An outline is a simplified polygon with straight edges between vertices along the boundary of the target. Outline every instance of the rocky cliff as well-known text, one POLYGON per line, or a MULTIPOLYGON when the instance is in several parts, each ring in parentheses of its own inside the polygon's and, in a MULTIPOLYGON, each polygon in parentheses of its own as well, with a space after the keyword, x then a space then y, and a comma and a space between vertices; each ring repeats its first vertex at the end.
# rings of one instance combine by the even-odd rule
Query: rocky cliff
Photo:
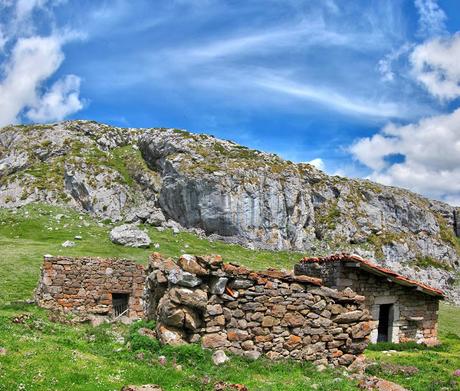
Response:
POLYGON ((459 299, 460 294, 454 284, 460 265, 457 219, 460 210, 441 202, 430 200, 403 189, 384 186, 364 180, 353 180, 336 176, 329 176, 308 164, 294 164, 275 155, 252 150, 232 142, 174 129, 123 129, 88 121, 69 121, 48 125, 9 126, 0 130, 0 207, 15 207, 31 202, 66 203, 105 219, 133 222, 137 221, 179 229, 186 229, 255 248, 298 250, 320 255, 338 251, 349 251, 375 259, 386 266, 448 290, 451 298, 459 299))

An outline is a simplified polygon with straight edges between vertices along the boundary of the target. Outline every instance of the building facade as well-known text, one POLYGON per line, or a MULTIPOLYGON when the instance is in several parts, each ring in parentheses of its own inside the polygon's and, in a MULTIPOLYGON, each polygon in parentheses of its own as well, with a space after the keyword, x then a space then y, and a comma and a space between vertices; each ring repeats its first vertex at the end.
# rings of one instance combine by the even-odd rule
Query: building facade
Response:
POLYGON ((131 319, 143 318, 142 298, 145 279, 144 267, 133 261, 121 259, 109 259, 86 257, 77 258, 69 257, 45 257, 41 272, 40 282, 35 292, 35 300, 38 305, 44 308, 83 315, 101 316, 115 318, 123 317, 131 319))
POLYGON ((320 258, 305 258, 295 266, 295 273, 299 275, 306 275, 322 279, 323 285, 340 290, 348 287, 359 294, 365 296, 365 304, 376 324, 375 328, 371 334, 371 342, 387 341, 395 343, 413 341, 419 343, 434 344, 438 343, 437 334, 437 327, 439 300, 443 298, 443 292, 416 281, 409 279, 390 270, 379 266, 372 262, 355 255, 341 254, 320 258))

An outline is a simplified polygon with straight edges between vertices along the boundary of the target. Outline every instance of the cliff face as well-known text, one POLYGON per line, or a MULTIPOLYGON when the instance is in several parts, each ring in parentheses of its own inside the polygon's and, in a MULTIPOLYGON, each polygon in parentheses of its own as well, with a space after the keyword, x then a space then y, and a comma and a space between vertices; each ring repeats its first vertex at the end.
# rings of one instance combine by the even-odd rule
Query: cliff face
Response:
POLYGON ((0 207, 12 207, 35 201, 70 204, 105 219, 133 221, 137 220, 176 229, 185 228, 221 239, 259 248, 300 250, 310 254, 325 254, 337 251, 349 251, 370 257, 402 273, 407 273, 452 292, 452 297, 458 295, 458 289, 450 289, 460 265, 456 235, 457 209, 445 203, 429 200, 406 190, 384 186, 364 180, 355 180, 329 176, 307 164, 294 164, 275 155, 252 150, 231 142, 174 129, 122 129, 86 121, 70 121, 57 124, 6 127, 0 130, 0 207))

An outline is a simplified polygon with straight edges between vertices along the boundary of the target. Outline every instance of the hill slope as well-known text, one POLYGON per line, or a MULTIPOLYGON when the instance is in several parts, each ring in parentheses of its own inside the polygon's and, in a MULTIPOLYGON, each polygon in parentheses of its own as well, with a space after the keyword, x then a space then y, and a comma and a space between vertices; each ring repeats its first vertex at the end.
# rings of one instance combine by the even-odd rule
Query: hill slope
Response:
POLYGON ((324 254, 337 251, 352 251, 375 259, 389 267, 449 291, 450 298, 459 300, 459 290, 454 285, 460 263, 458 241, 455 235, 458 211, 447 204, 427 199, 406 190, 384 186, 364 180, 355 180, 329 176, 307 164, 294 164, 275 155, 252 150, 229 141, 219 140, 211 136, 193 134, 177 129, 123 129, 88 121, 69 121, 50 125, 10 126, 0 130, 0 207, 11 208, 34 202, 69 205, 79 210, 84 210, 102 219, 117 221, 139 221, 176 229, 188 229, 195 233, 257 248, 300 251, 310 254, 324 254))

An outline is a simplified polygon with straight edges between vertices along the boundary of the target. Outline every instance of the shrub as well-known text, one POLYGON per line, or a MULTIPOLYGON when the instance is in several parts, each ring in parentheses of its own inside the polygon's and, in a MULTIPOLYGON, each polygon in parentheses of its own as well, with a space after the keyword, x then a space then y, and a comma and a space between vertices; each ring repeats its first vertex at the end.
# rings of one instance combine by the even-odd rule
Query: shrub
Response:
POLYGON ((210 357, 210 352, 205 350, 198 344, 184 344, 186 345, 172 346, 166 345, 162 347, 161 352, 162 354, 171 359, 176 359, 177 362, 181 364, 191 364, 195 365, 200 362, 209 361, 210 357))
POLYGON ((133 323, 130 327, 129 334, 127 340, 130 343, 132 352, 141 351, 157 352, 161 349, 158 340, 139 334, 139 329, 143 328, 147 328, 153 330, 155 327, 155 321, 150 321, 141 320, 133 323))

